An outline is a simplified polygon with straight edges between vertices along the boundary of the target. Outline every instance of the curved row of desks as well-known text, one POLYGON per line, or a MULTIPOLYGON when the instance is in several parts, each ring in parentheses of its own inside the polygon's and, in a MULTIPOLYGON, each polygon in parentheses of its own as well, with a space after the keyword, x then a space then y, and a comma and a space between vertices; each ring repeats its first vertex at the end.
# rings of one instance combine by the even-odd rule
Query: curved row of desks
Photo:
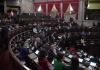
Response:
MULTIPOLYGON (((17 43, 15 42, 14 41, 19 38, 19 36, 23 35, 22 36, 24 35, 22 34, 29 34, 29 32, 31 31, 27 31, 23 32, 19 34, 16 35, 12 38, 11 39, 9 43, 9 51, 11 55, 12 59, 14 59, 14 62, 17 64, 19 64, 20 68, 19 70, 32 70, 29 68, 20 61, 17 57, 15 51, 14 53, 15 46, 13 44, 17 43)), ((17 45, 16 47, 18 47, 17 45)), ((31 35, 29 35, 29 36, 30 36, 31 35)))
MULTIPOLYGON (((21 33, 22 33, 18 34, 11 38, 10 42, 9 42, 9 50, 13 59, 21 66, 21 70, 32 70, 26 66, 24 63, 25 63, 20 61, 17 57, 16 55, 16 52, 14 51, 16 48, 19 47, 20 45, 22 46, 27 39, 34 35, 32 33, 34 32, 32 30, 29 30, 21 33), (22 43, 20 44, 20 43, 22 43), (21 39, 20 39, 21 38, 21 39), (22 44, 22 45, 21 44, 22 44)), ((92 66, 97 68, 97 64, 93 63, 92 61, 88 61, 88 59, 86 60, 86 59, 83 59, 81 57, 79 58, 80 64, 83 64, 84 67, 84 63, 83 62, 86 61, 88 65, 92 66), (89 63, 88 62, 89 62, 89 63), (91 63, 92 62, 92 63, 91 63), (93 65, 94 64, 94 65, 93 65)), ((29 55, 30 56, 30 59, 33 59, 33 61, 37 63, 37 58, 38 58, 36 54, 40 51, 37 49, 38 51, 36 51, 32 53, 29 55), (31 56, 33 56, 32 58, 31 56)), ((66 54, 66 59, 69 62, 71 61, 71 57, 73 56, 71 54, 66 54)), ((81 55, 82 56, 83 54, 81 54, 81 52, 79 52, 81 55)), ((63 51, 65 53, 66 51, 63 51)), ((58 48, 59 49, 59 48, 58 48)), ((59 51, 60 51, 60 50, 59 51)))

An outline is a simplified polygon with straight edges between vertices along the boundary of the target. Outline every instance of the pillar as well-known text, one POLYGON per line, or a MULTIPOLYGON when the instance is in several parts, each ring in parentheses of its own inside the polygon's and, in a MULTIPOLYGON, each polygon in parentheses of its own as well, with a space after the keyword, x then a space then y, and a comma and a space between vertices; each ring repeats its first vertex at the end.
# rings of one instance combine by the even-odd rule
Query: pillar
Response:
POLYGON ((46 3, 46 15, 48 15, 48 0, 46 3))
POLYGON ((4 2, 4 13, 7 13, 7 4, 6 0, 4 2))
POLYGON ((78 19, 79 23, 83 24, 84 19, 85 7, 85 0, 80 0, 79 2, 79 6, 78 10, 79 8, 78 15, 78 19))
POLYGON ((33 0, 22 0, 21 4, 20 5, 21 9, 21 13, 33 13, 34 11, 33 4, 33 0))
POLYGON ((61 15, 61 19, 63 16, 63 0, 60 5, 61 15))

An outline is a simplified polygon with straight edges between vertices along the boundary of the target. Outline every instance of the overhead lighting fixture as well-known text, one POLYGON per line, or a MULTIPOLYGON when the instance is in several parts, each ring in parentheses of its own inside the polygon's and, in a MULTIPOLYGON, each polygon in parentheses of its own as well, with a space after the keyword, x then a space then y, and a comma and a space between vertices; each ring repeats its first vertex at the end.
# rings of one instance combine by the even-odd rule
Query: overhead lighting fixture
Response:
POLYGON ((58 11, 55 5, 56 4, 54 4, 51 11, 54 12, 52 11, 57 12, 58 11))
POLYGON ((70 6, 70 11, 73 11, 73 9, 70 3, 69 8, 70 6))
POLYGON ((66 12, 68 13, 69 11, 69 15, 70 13, 71 15, 74 10, 71 4, 69 4, 67 9, 66 12))
POLYGON ((70 14, 74 11, 71 5, 72 4, 69 4, 70 10, 70 14))
POLYGON ((90 5, 89 2, 87 8, 90 8, 90 5))
POLYGON ((86 16, 86 20, 88 20, 88 16, 86 16))
POLYGON ((42 12, 42 8, 41 5, 40 5, 37 11, 40 12, 42 12))
POLYGON ((11 16, 14 16, 14 12, 12 11, 10 12, 11 16))

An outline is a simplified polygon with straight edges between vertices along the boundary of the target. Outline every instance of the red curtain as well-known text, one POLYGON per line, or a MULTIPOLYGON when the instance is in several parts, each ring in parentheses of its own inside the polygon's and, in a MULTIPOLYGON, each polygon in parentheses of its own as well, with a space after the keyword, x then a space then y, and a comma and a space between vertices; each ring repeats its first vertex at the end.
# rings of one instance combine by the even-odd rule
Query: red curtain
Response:
POLYGON ((78 13, 78 3, 71 3, 73 10, 74 8, 75 13, 78 13))
POLYGON ((67 9, 69 4, 66 2, 64 2, 63 5, 63 15, 65 13, 67 9))
POLYGON ((60 17, 61 11, 60 3, 59 2, 55 2, 56 9, 58 10, 58 14, 60 17))
POLYGON ((41 13, 46 14, 46 3, 44 2, 40 3, 34 3, 35 8, 35 12, 37 12, 37 10, 39 7, 41 5, 43 12, 41 13))
POLYGON ((53 6, 53 3, 48 3, 48 13, 49 15, 51 11, 53 6))
POLYGON ((65 3, 65 1, 70 2, 79 2, 79 0, 63 0, 65 3))
POLYGON ((79 0, 66 0, 68 1, 64 1, 63 4, 63 16, 66 11, 70 3, 72 6, 72 7, 76 14, 76 20, 78 17, 78 10, 79 4, 79 0))
POLYGON ((76 20, 78 17, 78 13, 79 3, 71 3, 72 7, 74 10, 76 14, 76 20))
POLYGON ((37 10, 40 4, 38 3, 34 3, 35 12, 37 12, 37 10))
POLYGON ((43 14, 46 14, 46 3, 44 2, 40 4, 42 5, 41 6, 43 10, 43 14))
MULTIPOLYGON (((79 4, 79 0, 63 0, 63 14, 62 12, 63 16, 66 11, 68 7, 68 6, 70 2, 74 10, 78 17, 78 10, 79 4)), ((60 8, 61 1, 52 1, 54 2, 49 2, 47 3, 48 5, 48 13, 49 15, 51 11, 54 4, 55 4, 56 7, 59 13, 59 17, 61 13, 61 6, 60 8)), ((43 8, 43 13, 46 14, 46 6, 46 2, 40 2, 38 3, 34 3, 35 9, 36 12, 37 10, 37 9, 41 4, 42 10, 43 8)))

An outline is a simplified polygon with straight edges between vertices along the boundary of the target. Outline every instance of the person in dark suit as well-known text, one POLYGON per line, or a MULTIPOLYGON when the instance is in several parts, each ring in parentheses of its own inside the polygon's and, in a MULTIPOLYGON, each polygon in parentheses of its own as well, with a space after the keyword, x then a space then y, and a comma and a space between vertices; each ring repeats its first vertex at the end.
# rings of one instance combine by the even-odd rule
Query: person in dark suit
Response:
POLYGON ((47 58, 47 54, 46 50, 40 50, 38 57, 38 62, 39 60, 38 64, 40 68, 40 70, 51 70, 51 66, 52 66, 49 62, 47 58))
POLYGON ((79 70, 79 62, 77 57, 75 55, 71 60, 71 66, 72 70, 79 70))
POLYGON ((54 51, 54 47, 56 46, 51 46, 50 44, 48 51, 48 60, 51 64, 53 60, 56 55, 54 51))

